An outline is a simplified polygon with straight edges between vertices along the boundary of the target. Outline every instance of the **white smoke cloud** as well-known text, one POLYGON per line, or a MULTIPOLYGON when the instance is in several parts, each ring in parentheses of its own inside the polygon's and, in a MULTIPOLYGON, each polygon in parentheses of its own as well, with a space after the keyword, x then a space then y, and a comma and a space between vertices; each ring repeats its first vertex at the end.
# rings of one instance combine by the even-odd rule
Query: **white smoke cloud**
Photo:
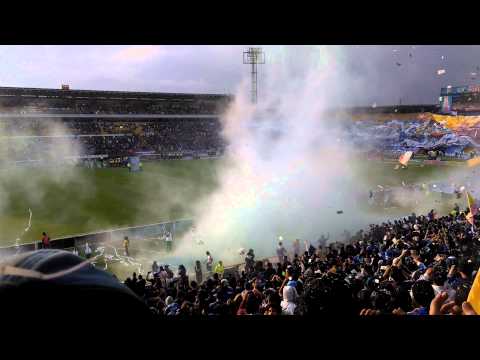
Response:
MULTIPOLYGON (((50 203, 49 192, 53 189, 57 191, 66 189, 80 195, 83 200, 95 194, 95 185, 79 171, 74 166, 76 162, 75 158, 83 153, 83 148, 81 142, 71 137, 72 131, 59 122, 46 119, 41 119, 36 122, 41 134, 47 138, 32 137, 30 120, 18 119, 8 125, 6 120, 0 119, 0 226, 5 226, 0 243, 3 246, 13 245, 20 236, 19 242, 31 241, 33 236, 39 237, 42 231, 49 231, 49 229, 40 229, 36 215, 47 207, 55 207, 59 205, 50 203), (27 236, 24 232, 29 220, 29 207, 33 213, 31 221, 32 226, 27 236), (22 163, 14 164, 18 159, 29 160, 22 163), (25 223, 20 222, 24 213, 25 223)), ((50 220, 52 224, 68 223, 70 214, 59 208, 55 213, 55 217, 50 220)))
POLYGON ((253 248, 259 256, 272 256, 280 234, 287 242, 287 247, 296 237, 315 243, 321 233, 339 234, 346 229, 355 229, 368 223, 369 216, 362 213, 356 200, 359 191, 364 191, 351 167, 352 149, 338 141, 336 126, 325 113, 334 97, 338 97, 349 84, 340 64, 341 54, 337 47, 295 47, 280 49, 273 63, 264 67, 265 74, 259 104, 254 107, 249 101, 249 83, 244 81, 237 91, 235 101, 224 116, 224 136, 229 144, 227 156, 219 176, 219 189, 198 206, 196 219, 198 232, 205 242, 205 246, 196 246, 187 237, 181 241, 176 253, 184 257, 203 257, 206 250, 210 250, 215 258, 230 263, 241 260, 238 254, 238 248, 253 248), (337 214, 337 210, 343 210, 344 214, 337 214))

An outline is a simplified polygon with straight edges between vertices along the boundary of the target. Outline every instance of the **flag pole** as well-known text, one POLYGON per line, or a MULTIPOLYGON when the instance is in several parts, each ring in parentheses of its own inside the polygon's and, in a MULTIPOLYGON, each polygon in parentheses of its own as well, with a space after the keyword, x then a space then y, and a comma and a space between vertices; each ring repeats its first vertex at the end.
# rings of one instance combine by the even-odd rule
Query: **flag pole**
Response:
POLYGON ((468 206, 470 212, 469 215, 470 215, 472 220, 471 225, 472 236, 473 235, 475 235, 474 218, 474 214, 473 214, 471 206, 468 195, 468 191, 465 191, 466 198, 467 202, 467 206, 468 206))

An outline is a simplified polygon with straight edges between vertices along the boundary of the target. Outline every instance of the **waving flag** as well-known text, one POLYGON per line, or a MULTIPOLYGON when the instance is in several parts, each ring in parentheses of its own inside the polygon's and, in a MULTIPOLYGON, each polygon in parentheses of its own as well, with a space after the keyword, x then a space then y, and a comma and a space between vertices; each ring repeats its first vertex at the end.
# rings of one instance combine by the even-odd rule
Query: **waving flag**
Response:
POLYGON ((412 156, 413 154, 413 152, 412 151, 408 151, 406 152, 400 156, 399 161, 403 166, 407 166, 407 164, 412 156))
POLYGON ((470 212, 469 213, 467 216, 467 221, 471 224, 473 225, 474 221, 474 217, 478 212, 478 206, 475 199, 474 198, 469 192, 466 192, 467 201, 470 212))

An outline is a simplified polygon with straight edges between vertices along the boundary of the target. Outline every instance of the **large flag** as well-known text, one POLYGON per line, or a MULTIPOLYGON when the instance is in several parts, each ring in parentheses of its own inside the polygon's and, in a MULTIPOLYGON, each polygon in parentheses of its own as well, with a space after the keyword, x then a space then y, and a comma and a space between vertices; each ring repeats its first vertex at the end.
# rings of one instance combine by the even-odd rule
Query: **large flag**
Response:
POLYGON ((480 315, 480 271, 478 271, 470 291, 467 300, 473 308, 474 309, 476 313, 480 315))
POLYGON ((413 152, 411 151, 407 151, 399 157, 399 161, 403 166, 407 166, 407 164, 412 156, 413 154, 413 152))
POLYGON ((474 157, 476 158, 469 159, 467 162, 468 167, 474 167, 480 165, 480 157, 474 157))
POLYGON ((466 193, 467 201, 470 212, 467 216, 467 221, 473 225, 474 221, 474 218, 473 218, 478 212, 478 206, 474 197, 467 191, 466 193))

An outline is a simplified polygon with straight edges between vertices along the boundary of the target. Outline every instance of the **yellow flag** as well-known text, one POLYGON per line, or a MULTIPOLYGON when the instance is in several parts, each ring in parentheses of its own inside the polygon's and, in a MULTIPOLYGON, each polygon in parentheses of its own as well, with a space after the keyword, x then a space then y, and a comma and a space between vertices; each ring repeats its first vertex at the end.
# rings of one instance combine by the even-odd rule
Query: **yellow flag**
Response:
POLYGON ((466 192, 468 206, 472 215, 476 215, 478 211, 478 207, 476 204, 475 198, 468 192, 466 192))
POLYGON ((480 271, 478 271, 470 291, 468 297, 467 301, 471 304, 476 313, 480 315, 480 271))
POLYGON ((469 159, 467 162, 468 167, 474 167, 480 165, 480 157, 474 157, 476 158, 469 159))
POLYGON ((476 203, 475 198, 468 192, 466 192, 466 195, 468 206, 470 210, 469 214, 466 217, 468 222, 473 225, 474 223, 474 217, 477 213, 478 211, 478 207, 476 203))

